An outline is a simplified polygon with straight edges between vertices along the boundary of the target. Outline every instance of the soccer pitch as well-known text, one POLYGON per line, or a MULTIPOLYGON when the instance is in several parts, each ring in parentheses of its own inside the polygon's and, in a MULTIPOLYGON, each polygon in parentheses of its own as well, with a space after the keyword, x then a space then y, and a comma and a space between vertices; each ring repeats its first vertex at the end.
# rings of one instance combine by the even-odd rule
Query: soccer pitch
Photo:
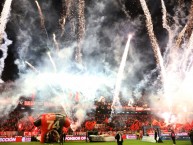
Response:
MULTIPOLYGON (((163 141, 163 143, 157 143, 145 142, 138 140, 125 140, 123 143, 123 145, 151 145, 160 144, 167 145, 171 145, 173 144, 171 140, 163 141)), ((117 143, 115 142, 65 142, 64 145, 117 145, 117 143)), ((19 142, 21 143, 1 143, 0 145, 50 145, 47 143, 43 144, 38 142, 33 142, 23 143, 19 142)), ((179 145, 191 145, 190 141, 178 141, 177 139, 176 144, 179 145)), ((59 145, 59 143, 55 143, 52 145, 59 145)))

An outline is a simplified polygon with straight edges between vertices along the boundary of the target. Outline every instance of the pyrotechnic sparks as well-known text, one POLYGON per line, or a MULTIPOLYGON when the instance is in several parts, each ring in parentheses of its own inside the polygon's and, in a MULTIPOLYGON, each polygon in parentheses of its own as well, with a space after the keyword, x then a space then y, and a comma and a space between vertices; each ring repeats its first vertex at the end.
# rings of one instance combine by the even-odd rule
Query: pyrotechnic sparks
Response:
POLYGON ((38 10, 41 22, 40 20, 40 22, 42 29, 45 29, 45 24, 44 17, 39 4, 37 0, 35 2, 38 8, 38 10))
POLYGON ((32 64, 27 61, 25 61, 26 64, 31 68, 33 68, 31 69, 38 73, 40 72, 32 65, 32 64))
POLYGON ((155 55, 157 65, 160 70, 161 75, 162 79, 162 82, 164 82, 165 78, 165 69, 163 64, 163 60, 160 50, 159 46, 157 42, 157 40, 154 33, 152 21, 150 13, 146 4, 145 0, 140 0, 141 5, 143 10, 146 17, 146 24, 148 32, 148 34, 150 38, 152 46, 154 53, 154 57, 155 55))
POLYGON ((5 32, 6 25, 8 21, 10 15, 11 7, 12 0, 6 0, 1 13, 0 22, 0 50, 2 53, 2 55, 0 59, 0 77, 2 77, 2 73, 4 69, 4 62, 7 56, 8 47, 12 42, 7 38, 7 34, 5 32), (4 39, 4 44, 3 42, 4 39))
POLYGON ((53 39, 57 52, 60 50, 59 45, 59 44, 56 39, 56 35, 54 33, 53 35, 53 39))
POLYGON ((43 14, 40 6, 37 0, 35 2, 38 8, 38 10, 40 18, 40 23, 41 27, 45 33, 48 40, 49 40, 49 37, 45 26, 45 22, 43 14))
POLYGON ((189 39, 192 32, 193 24, 193 1, 192 1, 190 9, 189 14, 188 20, 185 26, 181 31, 178 36, 176 42, 176 47, 179 48, 181 46, 182 40, 185 36, 185 39, 189 39))
POLYGON ((168 43, 166 49, 167 53, 165 53, 164 59, 169 60, 165 65, 161 55, 159 47, 153 31, 153 27, 151 17, 145 1, 144 0, 140 0, 144 13, 146 17, 146 25, 148 32, 152 45, 156 59, 157 64, 159 65, 162 76, 164 73, 164 80, 162 84, 164 91, 160 95, 158 92, 157 96, 162 95, 162 99, 158 101, 158 104, 152 100, 152 106, 158 105, 162 107, 162 111, 168 112, 165 114, 170 114, 169 116, 167 115, 163 116, 163 117, 167 123, 174 123, 182 121, 182 116, 186 117, 183 121, 187 119, 187 112, 183 115, 176 116, 172 116, 172 114, 180 113, 179 104, 183 104, 184 101, 190 100, 192 92, 189 88, 190 82, 193 79, 190 75, 192 71, 192 62, 193 60, 191 56, 192 55, 193 35, 189 36, 189 32, 187 29, 192 27, 192 6, 189 13, 188 21, 179 34, 177 34, 173 31, 177 29, 175 24, 172 26, 173 30, 171 28, 167 23, 167 11, 163 0, 161 0, 162 8, 162 22, 163 26, 168 32, 168 43), (183 100, 181 96, 186 96, 183 100), (173 43, 177 37, 175 44, 173 43))
POLYGON ((124 51, 121 62, 119 68, 117 75, 117 79, 116 81, 115 88, 113 96, 113 101, 111 107, 112 110, 111 115, 116 112, 114 112, 116 106, 118 107, 122 106, 120 105, 119 96, 119 95, 121 87, 122 77, 123 79, 123 74, 125 66, 128 53, 130 45, 130 42, 132 37, 133 36, 129 35, 128 38, 124 51))
POLYGON ((187 39, 189 39, 191 35, 193 27, 193 2, 192 0, 189 13, 187 25, 188 25, 187 30, 186 28, 187 35, 187 37, 186 35, 187 39))
POLYGON ((57 71, 56 65, 53 59, 52 58, 51 54, 49 53, 51 52, 47 52, 47 54, 49 57, 51 63, 54 69, 55 74, 57 71))
POLYGON ((179 48, 181 44, 182 40, 182 39, 184 36, 186 30, 188 26, 187 23, 183 29, 182 29, 177 38, 176 43, 176 48, 179 48))
POLYGON ((12 0, 6 0, 4 4, 3 9, 1 13, 0 22, 0 45, 2 43, 3 35, 3 34, 5 31, 6 25, 8 21, 10 15, 11 7, 12 0))
POLYGON ((164 1, 162 0, 161 0, 162 10, 163 16, 162 14, 162 19, 163 23, 162 21, 163 27, 164 28, 168 31, 168 41, 169 39, 167 47, 167 49, 170 45, 171 47, 173 35, 171 34, 173 34, 171 29, 169 25, 168 26, 167 17, 167 12, 164 1))
POLYGON ((79 0, 78 7, 78 22, 79 22, 78 26, 79 24, 78 29, 78 45, 76 50, 75 59, 78 63, 81 63, 82 61, 82 57, 81 59, 82 55, 82 50, 81 52, 82 42, 84 37, 85 31, 85 20, 84 13, 85 5, 85 1, 83 0, 79 0))
POLYGON ((128 19, 130 18, 130 16, 128 12, 127 13, 126 8, 124 2, 121 0, 119 0, 119 2, 122 8, 122 10, 125 14, 128 19))
POLYGON ((66 21, 67 21, 67 18, 69 18, 71 13, 70 12, 71 10, 72 0, 62 0, 62 6, 63 10, 62 15, 60 21, 60 25, 62 30, 61 34, 61 38, 64 34, 66 21))

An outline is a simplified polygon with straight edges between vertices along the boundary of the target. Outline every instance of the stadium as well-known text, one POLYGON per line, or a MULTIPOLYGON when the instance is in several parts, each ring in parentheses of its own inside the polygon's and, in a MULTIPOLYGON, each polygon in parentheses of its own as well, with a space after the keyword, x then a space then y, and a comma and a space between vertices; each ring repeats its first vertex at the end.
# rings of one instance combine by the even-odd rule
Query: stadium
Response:
MULTIPOLYGON (((112 114, 111 115, 112 110, 111 109, 112 102, 108 102, 102 95, 99 99, 94 101, 93 108, 86 115, 85 119, 79 126, 75 123, 79 118, 79 116, 73 118, 74 120, 71 119, 71 127, 66 128, 62 128, 62 130, 66 135, 65 139, 65 143, 70 144, 86 144, 90 143, 95 144, 112 144, 112 143, 116 144, 115 140, 115 136, 118 131, 122 131, 124 140, 124 144, 151 144, 155 143, 154 136, 154 130, 159 128, 160 138, 164 144, 171 144, 171 139, 170 135, 173 128, 176 132, 176 139, 178 144, 186 145, 190 144, 189 133, 192 127, 190 123, 186 124, 177 124, 174 122, 170 122, 168 125, 163 118, 161 118, 155 114, 153 108, 149 108, 145 101, 141 99, 133 102, 132 106, 128 106, 128 102, 122 98, 120 102, 123 107, 112 114)), ((57 115, 61 113, 65 114, 63 107, 55 103, 35 98, 38 97, 33 95, 28 97, 21 96, 18 101, 17 107, 15 107, 7 116, 1 117, 0 130, 0 142, 4 144, 17 144, 17 142, 23 142, 27 144, 41 144, 40 141, 42 129, 41 127, 36 127, 34 122, 38 120, 38 117, 44 114, 50 114, 50 112, 56 112, 53 114, 57 115)), ((45 141, 45 143, 50 144, 59 144, 59 135, 53 133, 53 141, 45 141)), ((77 103, 79 97, 76 92, 74 98, 77 103)), ((7 85, 12 88, 14 83, 9 84, 5 83, 7 85)), ((2 88, 7 88, 6 85, 2 88)), ((54 130, 58 130, 57 129, 53 127, 54 130)), ((9 104, 9 102, 5 101, 6 103, 9 104)), ((145 99, 145 96, 141 97, 145 99)), ((143 93, 142 95, 147 95, 143 93)), ((48 130, 49 132, 53 130, 48 130)))
POLYGON ((193 97, 192 85, 193 61, 192 53, 193 45, 193 0, 134 0, 130 1, 124 0, 33 0, 1 0, 0 5, 0 102, 0 144, 10 145, 15 144, 33 145, 46 144, 50 145, 57 144, 74 144, 121 145, 149 145, 157 143, 168 144, 188 145, 193 144, 193 109, 192 105, 193 97))

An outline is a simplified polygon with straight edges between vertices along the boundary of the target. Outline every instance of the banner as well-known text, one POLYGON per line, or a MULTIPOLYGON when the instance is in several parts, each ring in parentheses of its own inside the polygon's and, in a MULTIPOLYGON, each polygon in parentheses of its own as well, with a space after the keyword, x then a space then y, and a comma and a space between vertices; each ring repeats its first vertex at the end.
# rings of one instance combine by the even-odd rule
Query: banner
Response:
POLYGON ((0 142, 31 142, 31 137, 9 137, 11 138, 7 137, 2 137, 4 138, 0 138, 0 142))

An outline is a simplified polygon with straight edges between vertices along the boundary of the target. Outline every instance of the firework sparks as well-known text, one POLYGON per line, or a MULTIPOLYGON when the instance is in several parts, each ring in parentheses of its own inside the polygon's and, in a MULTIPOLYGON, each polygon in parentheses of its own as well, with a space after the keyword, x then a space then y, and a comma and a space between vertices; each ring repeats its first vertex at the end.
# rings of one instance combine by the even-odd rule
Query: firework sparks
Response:
POLYGON ((37 0, 35 2, 38 8, 38 10, 40 18, 40 23, 41 27, 44 31, 46 35, 48 40, 49 40, 49 37, 45 26, 45 22, 43 14, 40 6, 37 0))
POLYGON ((193 62, 192 58, 192 54, 193 46, 192 48, 193 44, 193 32, 190 37, 189 41, 187 45, 187 49, 184 53, 183 58, 183 66, 187 72, 188 71, 189 71, 192 65, 192 60, 193 62))
POLYGON ((60 25, 62 30, 61 35, 61 37, 64 35, 65 27, 66 22, 68 17, 70 17, 70 13, 72 2, 72 0, 62 0, 62 6, 63 10, 61 19, 60 20, 60 25))
POLYGON ((56 35, 54 33, 53 35, 53 39, 57 52, 60 50, 59 45, 59 44, 56 39, 56 35))
POLYGON ((192 1, 189 13, 189 17, 187 23, 186 24, 179 34, 176 41, 176 47, 179 48, 180 48, 180 46, 182 42, 183 37, 186 37, 186 39, 189 39, 192 32, 193 24, 193 1, 192 1))
POLYGON ((156 59, 157 66, 159 67, 162 79, 162 82, 164 82, 165 78, 165 69, 163 63, 163 58, 162 58, 159 46, 153 30, 153 26, 151 16, 147 6, 145 0, 140 0, 141 5, 143 10, 146 17, 146 24, 148 32, 148 34, 150 38, 154 54, 154 55, 156 59))
POLYGON ((1 13, 0 22, 0 49, 2 53, 2 57, 0 59, 0 78, 4 69, 4 62, 7 56, 8 46, 9 45, 12 43, 8 38, 7 40, 7 36, 5 32, 6 25, 8 21, 9 15, 10 17, 11 6, 12 0, 6 0, 1 13), (4 39, 4 44, 3 42, 4 39))
POLYGON ((62 30, 61 37, 63 36, 65 31, 66 18, 67 17, 63 16, 60 21, 60 25, 62 30))
POLYGON ((187 21, 188 26, 186 30, 187 34, 187 39, 189 39, 192 32, 193 24, 193 0, 191 3, 189 14, 188 23, 187 21))
POLYGON ((128 51, 129 51, 130 43, 132 36, 130 35, 129 34, 128 38, 125 48, 122 58, 118 72, 117 76, 116 85, 115 83, 115 88, 114 92, 112 105, 111 108, 112 109, 111 116, 114 112, 114 107, 118 105, 118 107, 120 107, 119 96, 120 89, 121 87, 121 83, 123 76, 123 74, 126 62, 128 51))
POLYGON ((124 4, 122 0, 119 0, 119 2, 122 8, 122 10, 125 14, 128 19, 130 18, 130 16, 126 10, 125 4, 124 4))
POLYGON ((192 45, 193 47, 193 30, 189 40, 188 45, 187 49, 188 47, 188 50, 192 50, 193 49, 192 45))
POLYGON ((40 21, 41 19, 40 23, 43 30, 45 27, 44 23, 45 25, 44 18, 44 17, 40 6, 37 0, 35 2, 38 8, 39 16, 40 14, 40 21))
POLYGON ((78 7, 78 19, 79 23, 78 30, 78 47, 77 45, 75 60, 79 63, 81 63, 82 59, 81 57, 82 57, 81 49, 82 45, 83 38, 85 33, 85 19, 84 15, 85 1, 83 0, 79 0, 78 7))
POLYGON ((173 37, 171 28, 170 27, 168 24, 167 19, 167 12, 164 1, 162 0, 161 0, 162 10, 163 16, 162 14, 162 19, 163 23, 162 21, 163 28, 165 28, 168 32, 168 38, 169 36, 168 40, 169 40, 168 42, 167 49, 169 45, 170 46, 172 42, 172 37, 173 37))
POLYGON ((38 73, 40 72, 32 65, 32 64, 27 61, 25 61, 26 64, 31 68, 33 68, 31 69, 38 73))
POLYGON ((8 22, 8 19, 10 15, 11 7, 12 0, 6 0, 4 5, 3 8, 0 19, 0 44, 3 38, 3 34, 5 30, 7 22, 8 22))
POLYGON ((182 41, 182 37, 183 38, 185 33, 188 26, 187 24, 186 24, 179 34, 176 41, 176 48, 179 48, 182 41))
POLYGON ((47 52, 47 56, 48 55, 54 69, 55 74, 57 71, 55 63, 53 60, 51 55, 50 52, 47 52))

